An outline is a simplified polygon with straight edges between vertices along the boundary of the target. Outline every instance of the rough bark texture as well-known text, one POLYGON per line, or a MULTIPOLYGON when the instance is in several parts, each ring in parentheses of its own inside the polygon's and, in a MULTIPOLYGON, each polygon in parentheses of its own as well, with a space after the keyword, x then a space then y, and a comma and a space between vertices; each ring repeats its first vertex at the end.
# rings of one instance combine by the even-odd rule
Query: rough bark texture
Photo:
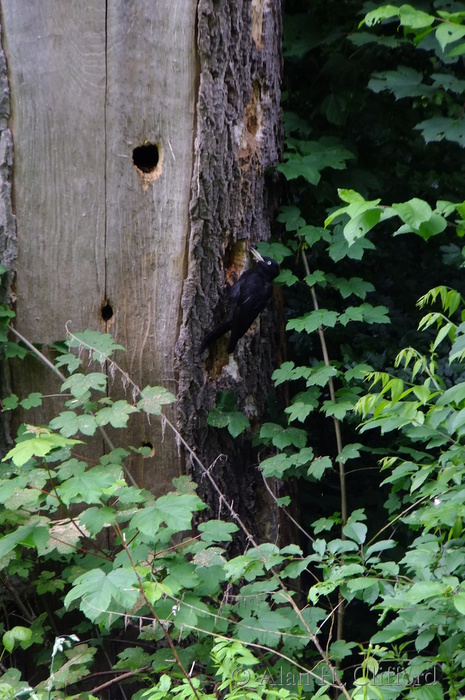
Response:
MULTIPOLYGON (((200 66, 195 153, 190 212, 191 229, 188 256, 188 269, 182 301, 183 320, 177 347, 179 367, 179 420, 183 434, 207 467, 213 464, 212 473, 224 494, 254 533, 269 538, 276 536, 277 523, 270 508, 249 440, 241 438, 232 441, 226 430, 209 429, 206 425, 207 414, 215 404, 218 390, 232 391, 237 395, 239 409, 247 414, 253 426, 264 416, 271 374, 276 365, 276 325, 272 308, 265 311, 238 345, 234 355, 227 356, 227 339, 219 340, 205 358, 198 355, 203 334, 224 316, 227 297, 226 284, 234 280, 249 263, 248 244, 268 239, 275 202, 268 200, 265 170, 278 162, 281 142, 280 95, 281 51, 281 0, 200 0, 198 7, 198 47, 200 66)), ((221 506, 209 491, 208 484, 195 465, 188 462, 203 496, 218 515, 221 506)))
MULTIPOLYGON (((1 276, 0 295, 0 303, 10 303, 12 299, 11 286, 13 278, 17 253, 16 236, 16 223, 12 209, 11 186, 13 159, 13 145, 12 136, 8 126, 8 120, 10 116, 10 95, 8 81, 6 60, 1 41, 0 44, 0 262, 7 271, 1 276)), ((0 457, 4 455, 10 445, 11 439, 9 433, 9 413, 2 413, 0 417, 0 457)), ((0 398, 7 396, 10 392, 10 386, 9 367, 7 362, 0 354, 0 398)))

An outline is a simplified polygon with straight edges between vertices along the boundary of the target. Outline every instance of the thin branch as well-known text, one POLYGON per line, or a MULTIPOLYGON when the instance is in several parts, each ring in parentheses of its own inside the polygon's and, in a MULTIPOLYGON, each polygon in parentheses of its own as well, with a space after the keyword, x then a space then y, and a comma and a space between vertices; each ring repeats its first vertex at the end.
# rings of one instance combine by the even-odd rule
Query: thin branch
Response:
POLYGON ((36 355, 41 361, 44 364, 56 374, 61 380, 63 383, 67 378, 62 374, 58 368, 54 366, 52 362, 18 331, 12 326, 8 324, 8 329, 36 355))
MULTIPOLYGON (((123 680, 130 678, 148 670, 150 667, 147 666, 136 669, 136 670, 123 673, 108 681, 100 685, 93 688, 90 692, 91 695, 94 695, 99 692, 115 684, 119 683, 123 680)), ((111 671, 115 673, 117 671, 111 671)))
MULTIPOLYGON (((346 524, 348 515, 347 508, 347 500, 345 478, 345 470, 343 462, 338 458, 343 449, 343 446, 340 420, 333 416, 333 420, 335 431, 337 454, 336 460, 339 466, 339 471, 341 490, 341 506, 342 528, 346 524)), ((323 327, 319 326, 318 331, 323 358, 325 365, 329 367, 330 363, 323 327)), ((335 389, 332 377, 328 378, 328 386, 331 400, 334 402, 336 401, 335 389)), ((310 289, 314 310, 319 310, 318 301, 314 286, 311 286, 310 289)), ((310 275, 310 271, 307 259, 304 251, 302 248, 302 259, 307 277, 310 275)))
MULTIPOLYGON (((333 415, 333 421, 336 439, 337 455, 336 460, 339 467, 339 476, 341 495, 341 538, 344 539, 344 535, 343 528, 347 522, 348 516, 346 481, 346 476, 344 462, 339 457, 343 449, 341 425, 340 420, 333 415)), ((337 640, 343 639, 343 631, 345 610, 345 606, 340 590, 339 593, 339 602, 337 608, 337 640)), ((325 365, 329 367, 330 363, 323 327, 319 326, 318 331, 323 358, 325 365)), ((328 378, 328 386, 331 400, 336 403, 336 398, 334 384, 332 377, 328 378)), ((302 246, 301 255, 307 277, 311 274, 304 248, 302 246)), ((315 311, 319 309, 318 300, 314 286, 310 286, 310 291, 315 311)))
MULTIPOLYGON (((286 508, 279 506, 279 507, 284 513, 289 520, 293 523, 296 528, 300 530, 302 534, 312 542, 315 542, 315 539, 295 520, 286 508)), ((276 502, 277 498, 269 486, 265 477, 263 474, 263 471, 261 471, 262 478, 265 486, 272 499, 276 502)))
POLYGON ((11 595, 14 599, 16 604, 23 614, 24 618, 26 619, 29 624, 32 624, 35 618, 34 614, 32 614, 30 610, 28 610, 26 606, 17 592, 15 587, 11 583, 9 577, 5 575, 3 578, 3 584, 8 590, 11 595))
POLYGON ((422 502, 432 497, 429 493, 419 499, 408 507, 394 518, 394 519, 390 521, 377 532, 364 546, 366 549, 373 542, 378 539, 382 532, 383 532, 387 529, 391 528, 394 523, 398 520, 405 516, 409 511, 413 509, 422 502))

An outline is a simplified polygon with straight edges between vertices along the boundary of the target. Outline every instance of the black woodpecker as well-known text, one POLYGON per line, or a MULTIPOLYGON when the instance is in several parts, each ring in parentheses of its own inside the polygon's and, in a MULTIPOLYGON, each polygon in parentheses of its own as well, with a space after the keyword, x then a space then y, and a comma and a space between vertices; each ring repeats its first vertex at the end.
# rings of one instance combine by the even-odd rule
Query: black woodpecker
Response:
POLYGON ((228 318, 222 323, 216 326, 205 336, 200 349, 200 354, 211 344, 228 331, 231 331, 228 349, 229 354, 233 352, 239 339, 243 336, 256 318, 265 307, 272 296, 273 290, 273 281, 279 273, 279 266, 276 261, 268 257, 262 257, 255 248, 251 247, 250 252, 257 262, 254 267, 243 272, 239 278, 230 288, 230 312, 228 318))

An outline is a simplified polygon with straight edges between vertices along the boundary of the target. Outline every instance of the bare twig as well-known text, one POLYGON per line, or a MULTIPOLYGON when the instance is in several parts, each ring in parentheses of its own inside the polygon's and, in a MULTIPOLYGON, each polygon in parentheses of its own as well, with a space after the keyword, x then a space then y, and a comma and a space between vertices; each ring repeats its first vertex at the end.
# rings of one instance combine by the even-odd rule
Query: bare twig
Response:
MULTIPOLYGON (((281 509, 289 520, 293 523, 296 528, 300 530, 303 535, 311 541, 313 542, 315 541, 313 537, 294 519, 287 509, 280 506, 281 509)), ((266 479, 261 471, 262 478, 265 486, 272 499, 276 502, 277 498, 269 486, 266 479)))
MULTIPOLYGON (((102 684, 93 688, 90 692, 91 695, 94 695, 99 692, 109 687, 122 681, 137 675, 145 671, 149 670, 150 667, 142 667, 135 670, 123 673, 119 675, 114 678, 109 680, 102 684)), ((112 671, 115 673, 117 671, 112 671)))

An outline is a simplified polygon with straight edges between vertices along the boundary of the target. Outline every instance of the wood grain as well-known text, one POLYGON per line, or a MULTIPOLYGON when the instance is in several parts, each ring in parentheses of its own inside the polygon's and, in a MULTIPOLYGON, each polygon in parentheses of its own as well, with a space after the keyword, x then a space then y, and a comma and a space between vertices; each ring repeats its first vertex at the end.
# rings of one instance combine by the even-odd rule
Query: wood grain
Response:
MULTIPOLYGON (((128 351, 116 358, 139 386, 162 385, 176 393, 174 350, 180 322, 179 310, 187 245, 196 84, 195 27, 196 0, 140 0, 136 2, 93 0, 87 2, 3 0, 1 4, 12 97, 12 128, 15 146, 14 185, 19 245, 16 282, 18 329, 33 342, 47 343, 65 336, 65 323, 71 319, 74 332, 88 328, 106 328, 128 351), (133 167, 133 149, 147 142, 158 144, 163 162, 152 182, 133 167), (101 319, 101 307, 107 302, 114 313, 105 325, 101 319)), ((182 462, 174 437, 167 433, 163 440, 157 418, 149 424, 131 418, 129 432, 113 438, 139 447, 144 441, 154 444, 155 458, 131 462, 136 482, 160 493, 169 489, 172 477, 182 472, 182 462)), ((21 396, 36 388, 56 390, 54 383, 34 362, 14 369, 14 390, 21 396)), ((116 378, 110 392, 116 398, 125 392, 116 378)), ((34 419, 46 423, 48 411, 37 411, 34 419)), ((51 403, 49 414, 58 408, 51 403)))
POLYGON ((9 71, 12 105, 11 125, 14 141, 14 197, 17 219, 19 252, 16 273, 17 317, 18 329, 34 342, 47 343, 65 337, 65 322, 70 319, 75 329, 98 326, 98 316, 104 285, 105 139, 104 107, 105 99, 105 4, 98 0, 83 5, 52 0, 42 3, 13 0, 2 4, 5 45, 9 71))

